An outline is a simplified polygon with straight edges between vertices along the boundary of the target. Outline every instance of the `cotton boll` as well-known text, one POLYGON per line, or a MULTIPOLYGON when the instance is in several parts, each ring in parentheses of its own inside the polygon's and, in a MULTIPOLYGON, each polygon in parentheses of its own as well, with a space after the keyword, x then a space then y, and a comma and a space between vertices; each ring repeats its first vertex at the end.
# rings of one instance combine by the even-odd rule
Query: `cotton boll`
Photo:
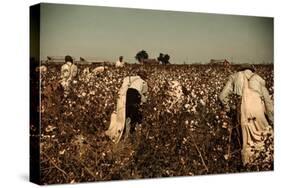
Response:
POLYGON ((206 104, 201 98, 200 101, 201 105, 205 106, 206 104))
POLYGON ((228 128, 228 123, 227 122, 223 122, 222 127, 224 128, 228 128))

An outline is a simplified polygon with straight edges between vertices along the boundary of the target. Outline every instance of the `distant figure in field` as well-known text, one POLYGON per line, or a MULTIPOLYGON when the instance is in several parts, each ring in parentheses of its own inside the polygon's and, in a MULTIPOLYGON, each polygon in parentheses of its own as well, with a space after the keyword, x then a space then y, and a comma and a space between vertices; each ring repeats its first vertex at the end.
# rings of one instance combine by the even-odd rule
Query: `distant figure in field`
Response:
POLYGON ((45 65, 40 65, 42 66, 36 67, 36 72, 39 72, 43 74, 46 73, 48 69, 47 68, 45 65))
POLYGON ((110 125, 106 133, 110 138, 113 142, 118 143, 120 140, 125 131, 125 140, 129 133, 134 131, 135 127, 142 121, 142 115, 140 111, 141 105, 146 102, 147 98, 146 99, 146 94, 148 90, 147 82, 145 81, 147 77, 145 72, 140 71, 137 76, 129 76, 124 78, 123 83, 119 91, 119 96, 117 102, 117 106, 116 111, 112 112, 110 125))
POLYGON ((71 83, 76 76, 78 71, 77 67, 73 62, 73 58, 71 56, 67 55, 66 57, 65 55, 65 63, 61 68, 61 85, 63 86, 65 95, 66 96, 68 95, 71 84, 71 83))
POLYGON ((101 74, 106 70, 109 68, 106 66, 98 66, 100 67, 96 67, 93 71, 93 74, 97 76, 101 74))
POLYGON ((271 99, 267 89, 265 86, 265 80, 255 73, 255 69, 250 66, 245 66, 237 72, 231 75, 219 97, 219 98, 225 107, 226 111, 230 110, 229 102, 229 98, 230 94, 236 95, 239 99, 236 109, 240 125, 241 125, 243 146, 241 153, 242 155, 242 160, 244 165, 248 164, 252 164, 257 156, 253 150, 259 151, 259 152, 263 150, 264 142, 264 138, 267 134, 271 134, 273 137, 273 132, 272 128, 269 124, 267 119, 273 122, 273 103, 271 99))
POLYGON ((117 67, 124 67, 125 63, 123 61, 123 56, 120 56, 118 60, 115 65, 117 67))

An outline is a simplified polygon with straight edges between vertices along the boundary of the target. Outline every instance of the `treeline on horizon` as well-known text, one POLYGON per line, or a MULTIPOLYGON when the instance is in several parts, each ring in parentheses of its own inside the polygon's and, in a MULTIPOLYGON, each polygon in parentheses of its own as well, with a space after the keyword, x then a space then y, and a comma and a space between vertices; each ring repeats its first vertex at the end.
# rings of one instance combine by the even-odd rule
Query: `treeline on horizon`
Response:
MULTIPOLYGON (((267 62, 263 61, 258 63, 253 61, 241 62, 229 61, 229 59, 221 58, 216 59, 210 58, 209 62, 196 61, 192 62, 188 62, 184 61, 181 63, 176 63, 170 62, 170 56, 171 55, 160 52, 158 57, 156 58, 151 58, 148 53, 144 50, 140 50, 134 57, 137 62, 132 63, 124 61, 126 62, 124 63, 131 64, 139 64, 137 63, 144 64, 153 64, 152 61, 156 64, 166 65, 170 64, 179 65, 202 65, 219 64, 223 64, 223 60, 230 64, 234 65, 247 64, 261 65, 268 64, 273 64, 273 62, 267 62), (213 60, 217 62, 215 64, 213 60)), ((113 61, 103 60, 100 57, 98 61, 97 59, 99 58, 87 58, 83 57, 79 56, 81 57, 77 58, 73 57, 75 63, 84 64, 92 64, 105 63, 109 65, 116 63, 113 61)), ((57 63, 58 64, 64 63, 64 56, 47 56, 47 59, 41 59, 41 64, 57 63)))
MULTIPOLYGON (((74 62, 78 64, 86 64, 84 65, 91 64, 100 64, 105 63, 106 65, 110 65, 114 66, 115 65, 115 61, 101 61, 97 62, 93 61, 94 62, 80 61, 81 60, 77 61, 74 57, 74 62)), ((264 62, 260 63, 252 62, 244 62, 246 63, 240 62, 230 62, 231 65, 242 65, 246 64, 261 65, 274 65, 274 63, 272 62, 264 62)), ((209 62, 191 62, 187 63, 183 62, 184 63, 170 63, 169 65, 204 65, 211 65, 211 63, 209 62)), ((54 62, 50 61, 47 61, 46 59, 42 59, 40 60, 41 64, 61 64, 65 63, 64 60, 54 62)), ((140 64, 139 62, 135 62, 131 63, 132 62, 127 62, 125 63, 131 65, 140 64)), ((157 64, 160 66, 161 66, 161 64, 157 64)))

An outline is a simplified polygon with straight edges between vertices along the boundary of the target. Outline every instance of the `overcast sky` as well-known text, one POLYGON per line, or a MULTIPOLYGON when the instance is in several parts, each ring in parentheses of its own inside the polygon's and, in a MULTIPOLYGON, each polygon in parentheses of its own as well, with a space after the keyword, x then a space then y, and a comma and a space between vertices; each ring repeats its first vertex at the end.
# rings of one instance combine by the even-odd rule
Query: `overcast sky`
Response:
POLYGON ((120 55, 124 55, 125 61, 133 63, 137 60, 133 59, 137 52, 143 49, 146 50, 151 58, 157 58, 160 52, 170 54, 172 63, 209 62, 210 59, 227 59, 231 61, 244 63, 249 62, 261 63, 262 62, 273 62, 273 19, 261 17, 240 16, 209 14, 166 11, 115 8, 87 6, 48 4, 43 4, 41 8, 41 48, 40 55, 41 59, 46 59, 46 56, 64 56, 68 54, 76 58, 83 57, 93 57, 103 60, 116 61, 120 55))

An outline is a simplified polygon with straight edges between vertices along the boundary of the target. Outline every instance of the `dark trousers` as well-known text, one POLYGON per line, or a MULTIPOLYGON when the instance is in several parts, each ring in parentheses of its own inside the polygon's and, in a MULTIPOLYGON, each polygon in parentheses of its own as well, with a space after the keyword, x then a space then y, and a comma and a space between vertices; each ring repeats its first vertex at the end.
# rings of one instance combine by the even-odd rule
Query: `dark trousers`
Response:
POLYGON ((129 117, 131 120, 131 128, 130 132, 132 132, 135 128, 136 123, 141 123, 142 119, 142 115, 140 111, 141 96, 137 90, 135 89, 130 88, 127 90, 126 101, 126 119, 129 117))

